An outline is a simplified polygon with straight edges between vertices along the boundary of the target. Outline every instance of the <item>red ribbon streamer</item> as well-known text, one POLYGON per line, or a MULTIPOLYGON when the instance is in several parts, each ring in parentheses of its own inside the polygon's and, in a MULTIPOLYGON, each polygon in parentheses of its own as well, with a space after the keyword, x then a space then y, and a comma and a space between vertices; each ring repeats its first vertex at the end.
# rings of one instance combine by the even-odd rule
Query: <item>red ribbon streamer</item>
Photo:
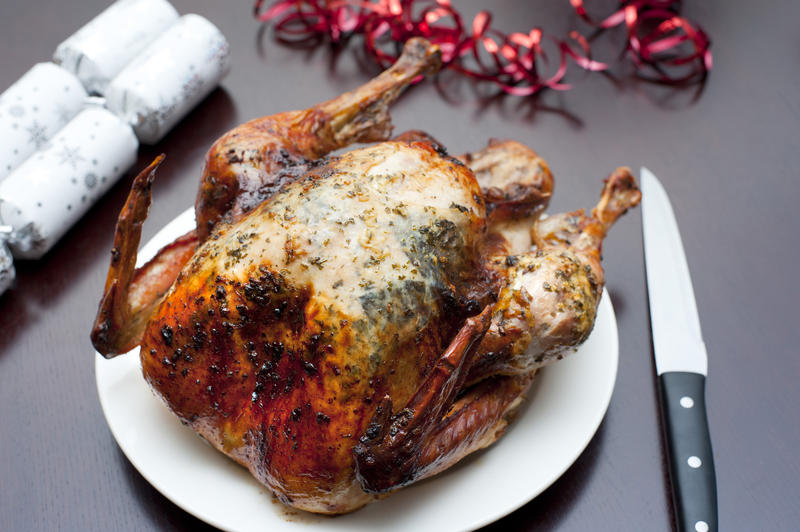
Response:
MULTIPOLYGON (((446 66, 464 75, 495 84, 506 93, 522 96, 531 95, 544 88, 566 90, 572 87, 563 81, 567 73, 570 60, 586 71, 606 71, 610 65, 592 59, 589 41, 575 30, 565 40, 546 34, 538 26, 527 33, 503 33, 491 27, 491 12, 484 10, 477 14, 468 27, 449 0, 276 0, 264 11, 264 0, 255 0, 254 15, 263 22, 274 22, 277 33, 284 38, 300 39, 323 35, 335 43, 355 34, 363 35, 366 52, 385 69, 398 58, 397 46, 394 53, 386 51, 385 42, 403 43, 411 37, 421 36, 440 46, 446 66), (538 66, 549 62, 543 46, 544 41, 551 42, 558 54, 557 68, 549 77, 540 74, 538 66)), ((601 30, 624 26, 627 37, 626 49, 639 75, 662 83, 680 85, 702 80, 712 67, 709 38, 700 27, 680 15, 681 2, 674 0, 622 0, 617 11, 598 21, 588 14, 581 0, 568 0, 574 10, 584 21, 601 30)))

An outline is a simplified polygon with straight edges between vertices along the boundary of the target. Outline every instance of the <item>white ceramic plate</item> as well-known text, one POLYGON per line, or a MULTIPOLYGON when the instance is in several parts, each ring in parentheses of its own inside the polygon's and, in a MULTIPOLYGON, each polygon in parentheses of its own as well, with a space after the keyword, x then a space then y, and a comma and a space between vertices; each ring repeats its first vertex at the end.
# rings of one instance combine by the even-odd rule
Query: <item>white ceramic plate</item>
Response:
MULTIPOLYGON (((213 525, 226 530, 312 531, 321 530, 444 531, 473 529, 489 523, 517 509, 547 488, 577 459, 595 433, 607 409, 614 386, 618 362, 618 342, 615 315, 607 293, 603 296, 593 332, 578 352, 541 371, 517 420, 497 443, 438 476, 409 487, 354 513, 337 517, 318 516, 285 508, 243 468, 212 448, 176 419, 153 394, 142 377, 137 349, 109 361, 96 354, 96 378, 101 404, 111 431, 128 459, 155 488, 184 510, 213 525)), ((159 248, 194 227, 193 209, 189 209, 168 224, 140 251, 140 262, 149 259, 159 248)))

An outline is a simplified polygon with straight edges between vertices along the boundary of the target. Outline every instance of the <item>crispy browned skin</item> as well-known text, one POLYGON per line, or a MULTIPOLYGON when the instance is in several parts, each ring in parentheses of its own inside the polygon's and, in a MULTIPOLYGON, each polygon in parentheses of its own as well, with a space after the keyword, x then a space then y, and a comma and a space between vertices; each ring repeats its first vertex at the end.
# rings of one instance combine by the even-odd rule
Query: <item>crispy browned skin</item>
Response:
POLYGON ((438 70, 441 64, 441 54, 437 48, 421 38, 408 41, 400 58, 392 67, 362 87, 331 100, 301 111, 289 111, 253 120, 232 130, 219 139, 209 151, 196 202, 196 216, 200 238, 204 240, 219 220, 236 221, 286 184, 299 178, 322 157, 333 151, 357 142, 372 142, 386 140, 392 132, 388 107, 410 83, 421 75, 438 70))
POLYGON ((196 206, 198 229, 161 251, 153 261, 134 274, 139 229, 148 205, 152 168, 137 179, 117 227, 117 257, 112 264, 92 341, 108 357, 140 342, 143 376, 174 413, 209 442, 242 465, 286 503, 310 511, 335 514, 354 510, 385 493, 439 472, 500 437, 541 365, 558 358, 586 338, 592 327, 603 284, 600 251, 602 239, 615 219, 640 200, 637 187, 626 168, 611 175, 591 217, 579 211, 538 220, 552 193, 554 178, 538 154, 515 141, 493 141, 481 151, 453 159, 431 136, 417 130, 334 157, 328 153, 351 142, 381 140, 389 137, 388 103, 418 75, 439 67, 438 49, 423 40, 411 40, 396 66, 357 90, 309 109, 270 116, 242 125, 219 140, 210 151, 196 206))
POLYGON ((498 376, 484 379, 474 385, 465 388, 460 398, 456 401, 448 414, 437 424, 433 433, 419 453, 417 463, 421 470, 420 478, 426 478, 447 469, 469 454, 489 446, 502 436, 534 379, 535 371, 512 377, 498 376))
MULTIPOLYGON (((492 301, 493 279, 481 266, 479 245, 486 218, 478 187, 467 167, 442 157, 427 144, 388 142, 353 151, 332 160, 286 188, 226 231, 219 232, 200 247, 149 324, 142 342, 143 374, 176 413, 213 444, 247 467, 285 501, 309 510, 336 513, 349 510, 371 499, 356 476, 352 448, 369 424, 379 402, 387 395, 400 410, 426 380, 465 318, 492 301)), ((414 411, 422 404, 447 412, 452 395, 443 400, 415 398, 414 411)), ((484 326, 471 335, 470 345, 483 334, 484 326)), ((370 485, 377 492, 395 483, 370 485)), ((404 477, 414 478, 416 471, 412 464, 404 477)), ((436 385, 422 387, 435 394, 436 385)))
POLYGON ((466 154, 459 157, 473 171, 487 203, 487 212, 493 222, 506 221, 525 221, 541 212, 546 208, 553 191, 553 178, 547 164, 536 152, 516 141, 491 139, 487 147, 480 151, 466 154))
POLYGON ((425 380, 415 386, 416 391, 401 410, 395 414, 390 393, 385 396, 378 407, 372 422, 354 449, 358 481, 365 491, 379 493, 403 486, 423 476, 425 464, 419 462, 420 451, 429 445, 434 435, 440 432, 441 421, 462 389, 466 375, 472 361, 476 347, 491 323, 491 307, 487 307, 480 315, 468 319, 451 343, 427 374, 425 380))
POLYGON ((373 80, 355 90, 303 111, 290 111, 257 119, 237 127, 220 138, 208 152, 195 208, 197 229, 159 252, 155 258, 139 270, 135 270, 136 256, 143 222, 150 204, 150 187, 156 170, 163 160, 162 155, 135 180, 117 226, 114 251, 103 298, 92 330, 92 341, 96 348, 108 358, 127 352, 140 342, 143 329, 153 311, 199 243, 204 241, 219 221, 233 222, 270 197, 283 186, 295 181, 329 152, 356 142, 378 141, 389 137, 392 127, 387 108, 412 81, 421 75, 438 70, 441 64, 440 50, 423 39, 410 39, 397 63, 373 80))

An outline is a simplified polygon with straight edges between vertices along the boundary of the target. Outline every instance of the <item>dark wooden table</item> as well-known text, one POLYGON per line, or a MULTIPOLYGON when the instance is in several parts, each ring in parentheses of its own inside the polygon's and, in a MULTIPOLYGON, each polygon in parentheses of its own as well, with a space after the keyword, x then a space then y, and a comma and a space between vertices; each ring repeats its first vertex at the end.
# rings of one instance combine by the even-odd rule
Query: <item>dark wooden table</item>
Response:
MULTIPOLYGON (((721 530, 797 530, 800 522, 800 415, 800 374, 797 266, 800 262, 800 216, 800 43, 797 30, 800 5, 789 0, 753 3, 718 0, 688 3, 686 14, 702 22, 714 41, 714 69, 704 89, 670 89, 635 81, 622 66, 616 78, 574 75, 575 89, 566 93, 548 92, 533 100, 483 97, 471 84, 448 81, 444 98, 430 81, 409 91, 393 109, 396 130, 423 128, 445 142, 453 152, 477 149, 490 137, 515 138, 533 147, 549 161, 557 180, 553 211, 593 205, 602 179, 614 166, 649 167, 661 178, 670 193, 683 234, 709 356, 708 402, 718 481, 721 530)), ((114 222, 132 181, 127 175, 40 261, 19 263, 17 283, 0 301, 0 530, 127 530, 208 528, 154 490, 126 460, 108 429, 98 401, 88 334, 106 272, 114 222)), ((671 530, 672 518, 656 399, 640 231, 640 214, 637 209, 615 227, 605 246, 606 277, 619 322, 620 363, 616 389, 604 422, 581 457, 552 487, 490 530, 671 530)), ((222 132, 252 117, 307 106, 352 88, 377 73, 376 67, 357 62, 353 47, 339 54, 324 46, 305 51, 281 46, 250 17, 250 1, 174 0, 180 13, 198 12, 216 23, 232 42, 233 69, 223 84, 157 146, 141 148, 137 168, 162 151, 169 155, 154 188, 154 203, 142 238, 147 239, 193 201, 205 150, 222 132)), ((106 6, 108 1, 4 0, 0 6, 0 90, 8 86, 35 63, 49 58, 59 42, 106 6)), ((538 24, 561 35, 576 21, 566 2, 482 1, 454 1, 468 17, 490 3, 498 29, 523 30, 538 24)), ((612 44, 598 49, 613 59, 612 44)))

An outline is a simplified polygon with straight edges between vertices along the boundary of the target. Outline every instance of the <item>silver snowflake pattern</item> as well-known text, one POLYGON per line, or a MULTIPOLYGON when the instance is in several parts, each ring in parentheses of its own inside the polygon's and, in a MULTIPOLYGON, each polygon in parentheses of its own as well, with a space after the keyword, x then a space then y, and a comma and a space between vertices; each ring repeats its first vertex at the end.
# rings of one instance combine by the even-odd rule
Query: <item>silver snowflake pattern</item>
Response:
POLYGON ((216 63, 218 73, 222 73, 224 71, 227 64, 230 53, 230 48, 227 41, 218 41, 212 38, 209 42, 210 49, 207 57, 207 61, 216 63))
POLYGON ((18 104, 13 106, 9 109, 9 114, 14 117, 19 118, 25 115, 25 108, 21 105, 18 104))
POLYGON ((37 150, 44 146, 47 141, 46 128, 37 122, 39 121, 34 121, 31 125, 26 128, 29 135, 28 143, 34 145, 37 150))
POLYGON ((194 74, 183 84, 182 89, 182 97, 184 101, 189 101, 193 100, 196 95, 202 90, 203 86, 203 82, 199 75, 194 74))
POLYGON ((177 102, 174 102, 160 109, 157 113, 157 122, 159 125, 159 129, 166 125, 172 115, 177 107, 177 102))
POLYGON ((179 106, 179 102, 177 99, 173 100, 168 100, 163 95, 159 95, 159 103, 157 108, 149 110, 147 117, 147 121, 151 124, 151 128, 153 132, 160 135, 165 126, 167 125, 171 117, 179 106))
POLYGON ((80 148, 78 147, 71 148, 65 145, 62 150, 58 155, 60 159, 58 164, 69 164, 73 170, 76 169, 80 161, 86 160, 80 155, 80 148))
POLYGON ((93 189, 97 184, 98 179, 95 173, 90 173, 85 176, 84 181, 84 182, 88 189, 93 189))

